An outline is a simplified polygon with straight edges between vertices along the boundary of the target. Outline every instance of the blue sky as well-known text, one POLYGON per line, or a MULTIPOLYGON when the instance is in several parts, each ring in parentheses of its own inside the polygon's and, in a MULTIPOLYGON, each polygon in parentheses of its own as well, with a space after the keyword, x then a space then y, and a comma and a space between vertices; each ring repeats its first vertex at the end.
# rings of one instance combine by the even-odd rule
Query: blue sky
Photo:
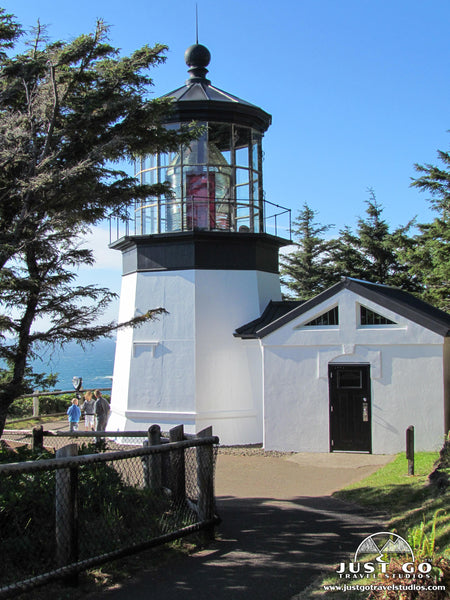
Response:
MULTIPOLYGON (((275 3, 264 0, 198 0, 199 22, 199 41, 207 46, 212 54, 209 77, 214 85, 262 107, 273 116, 273 123, 264 140, 264 185, 267 199, 297 211, 305 201, 318 212, 318 221, 337 225, 334 231, 347 224, 354 226, 357 216, 364 213, 367 188, 374 188, 378 201, 385 207, 385 216, 393 227, 404 223, 417 214, 420 221, 432 219, 425 195, 410 187, 411 178, 415 176, 414 163, 436 162, 436 149, 447 149, 449 141, 449 46, 450 2, 446 0, 284 0, 275 3)), ((187 75, 183 57, 185 48, 195 41, 195 0, 177 0, 153 2, 146 0, 80 0, 76 3, 51 0, 3 0, 0 5, 13 13, 27 29, 38 20, 47 25, 50 39, 68 39, 92 30, 98 16, 111 25, 111 42, 126 54, 147 43, 163 42, 169 46, 166 63, 154 70, 154 95, 159 96, 182 85, 187 75)), ((98 258, 94 280, 118 290, 120 282, 120 255, 107 249, 107 235, 97 231, 92 243, 98 258)), ((92 278, 88 271, 82 278, 92 278)))

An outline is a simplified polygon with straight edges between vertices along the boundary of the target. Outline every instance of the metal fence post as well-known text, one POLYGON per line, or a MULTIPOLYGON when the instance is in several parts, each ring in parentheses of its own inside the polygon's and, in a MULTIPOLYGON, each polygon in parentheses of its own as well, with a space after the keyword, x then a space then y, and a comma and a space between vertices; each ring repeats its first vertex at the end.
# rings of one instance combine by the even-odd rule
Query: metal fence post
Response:
MULTIPOLYGON (((64 566, 77 561, 78 557, 78 503, 77 499, 78 491, 78 471, 77 467, 57 469, 56 476, 55 503, 55 517, 56 521, 55 525, 56 537, 56 558, 58 566, 64 566)), ((78 448, 77 444, 69 444, 56 451, 56 458, 66 458, 78 455, 78 448)), ((71 575, 67 582, 76 583, 77 575, 71 575)))
MULTIPOLYGON (((214 519, 215 513, 214 480, 214 458, 213 445, 210 444, 197 447, 197 481, 199 490, 198 505, 199 521, 209 521, 214 519)), ((204 532, 205 543, 214 540, 214 525, 210 525, 204 532)), ((198 438, 203 438, 213 436, 211 426, 196 434, 198 438)))
MULTIPOLYGON (((178 503, 180 502, 184 502, 186 498, 185 471, 185 464, 184 449, 170 451, 170 469, 171 473, 170 478, 170 488, 172 491, 174 501, 178 503)), ((179 425, 169 430, 169 438, 170 442, 184 441, 184 425, 179 425)))
POLYGON ((411 425, 407 428, 406 433, 406 457, 408 460, 408 475, 414 475, 414 426, 411 425))

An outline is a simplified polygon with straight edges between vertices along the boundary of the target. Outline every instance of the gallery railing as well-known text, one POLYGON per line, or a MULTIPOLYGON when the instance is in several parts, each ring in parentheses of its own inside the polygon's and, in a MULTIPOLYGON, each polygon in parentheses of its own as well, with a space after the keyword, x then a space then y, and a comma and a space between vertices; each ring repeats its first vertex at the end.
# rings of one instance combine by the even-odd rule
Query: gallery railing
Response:
POLYGON ((207 231, 223 231, 247 233, 266 233, 291 240, 292 225, 291 210, 265 200, 260 203, 254 203, 250 200, 194 198, 181 200, 176 198, 157 198, 131 206, 121 218, 110 218, 110 244, 125 236, 148 235, 172 233, 198 230, 207 231))

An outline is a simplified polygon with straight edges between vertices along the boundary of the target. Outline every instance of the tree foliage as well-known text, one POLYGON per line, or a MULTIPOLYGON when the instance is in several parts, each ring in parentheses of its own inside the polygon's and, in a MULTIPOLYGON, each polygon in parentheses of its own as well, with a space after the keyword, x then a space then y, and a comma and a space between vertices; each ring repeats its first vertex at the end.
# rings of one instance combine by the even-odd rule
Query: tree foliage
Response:
POLYGON ((339 231, 339 236, 329 240, 324 236, 332 226, 314 223, 315 212, 305 203, 295 222, 295 249, 282 258, 282 282, 288 289, 291 297, 307 300, 346 276, 373 282, 396 286, 411 291, 420 291, 420 277, 410 272, 405 256, 414 249, 416 242, 408 233, 414 224, 414 220, 391 231, 388 223, 383 217, 383 208, 377 201, 373 190, 369 190, 369 198, 366 202, 366 216, 358 218, 356 232, 348 225, 339 231))
MULTIPOLYGON (((80 247, 79 239, 90 226, 111 215, 121 216, 131 201, 169 192, 167 185, 141 185, 119 167, 126 157, 166 150, 175 150, 192 140, 199 132, 189 125, 178 131, 165 129, 163 121, 171 107, 169 99, 149 99, 150 69, 164 62, 166 46, 158 44, 153 47, 145 46, 123 58, 109 42, 107 26, 100 20, 91 34, 81 35, 72 41, 49 42, 39 22, 25 51, 12 56, 8 54, 22 34, 21 26, 0 8, 0 335, 0 357, 6 360, 10 368, 10 376, 0 389, 0 435, 9 403, 24 391, 28 360, 42 343, 62 344, 69 340, 88 342, 111 332, 115 324, 98 325, 98 318, 114 294, 95 285, 77 286, 75 273, 79 266, 93 263, 92 252, 80 247), (50 319, 50 327, 43 326, 50 319)), ((158 313, 151 311, 129 323, 134 326, 158 313)))
POLYGON ((408 270, 408 266, 402 258, 405 250, 411 248, 414 244, 414 240, 408 233, 414 224, 414 220, 409 221, 406 225, 397 227, 394 231, 390 231, 389 225, 383 217, 383 208, 377 201, 374 191, 370 188, 365 218, 359 217, 355 234, 348 225, 340 231, 339 237, 334 240, 330 257, 336 282, 342 277, 347 276, 372 282, 401 287, 406 290, 415 291, 419 288, 420 284, 417 277, 413 277, 408 270))
MULTIPOLYGON (((4 57, 0 64, 0 218, 0 266, 23 249, 33 233, 38 239, 44 235, 50 218, 52 227, 95 223, 112 212, 118 214, 132 200, 168 190, 162 186, 142 186, 115 165, 126 156, 151 152, 164 147, 175 151, 182 140, 188 141, 193 136, 187 131, 178 132, 165 130, 161 120, 170 108, 171 101, 167 99, 146 101, 145 96, 152 81, 147 72, 149 68, 163 63, 166 47, 158 44, 152 48, 145 46, 128 57, 118 57, 118 51, 108 43, 108 27, 100 20, 91 35, 82 35, 71 42, 46 43, 42 29, 38 26, 29 51, 11 58, 4 57)), ((3 22, 9 22, 3 13, 3 22)))
POLYGON ((423 223, 418 225, 419 233, 416 237, 416 245, 405 254, 410 266, 410 272, 420 277, 423 283, 422 298, 441 309, 450 313, 450 153, 438 150, 438 157, 442 164, 441 168, 431 165, 416 165, 416 170, 423 175, 413 181, 413 186, 431 194, 430 203, 432 208, 437 214, 436 218, 430 223, 423 223))
POLYGON ((306 202, 294 222, 294 243, 295 249, 281 257, 281 267, 282 283, 288 290, 288 296, 294 298, 309 299, 324 290, 333 282, 328 263, 330 243, 323 235, 331 229, 332 225, 323 225, 315 222, 316 211, 313 211, 306 202))

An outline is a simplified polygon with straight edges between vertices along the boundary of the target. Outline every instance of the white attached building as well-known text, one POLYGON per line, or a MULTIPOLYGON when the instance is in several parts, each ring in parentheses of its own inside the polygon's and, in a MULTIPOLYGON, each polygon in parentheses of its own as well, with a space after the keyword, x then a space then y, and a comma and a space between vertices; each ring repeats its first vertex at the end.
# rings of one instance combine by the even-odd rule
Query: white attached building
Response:
POLYGON ((347 278, 312 299, 293 307, 292 303, 272 302, 259 319, 239 328, 236 333, 245 345, 259 342, 263 384, 263 439, 265 448, 306 452, 351 451, 382 453, 394 453, 404 450, 407 426, 415 426, 415 450, 434 450, 440 448, 450 425, 450 316, 417 299, 410 294, 394 288, 347 278))

